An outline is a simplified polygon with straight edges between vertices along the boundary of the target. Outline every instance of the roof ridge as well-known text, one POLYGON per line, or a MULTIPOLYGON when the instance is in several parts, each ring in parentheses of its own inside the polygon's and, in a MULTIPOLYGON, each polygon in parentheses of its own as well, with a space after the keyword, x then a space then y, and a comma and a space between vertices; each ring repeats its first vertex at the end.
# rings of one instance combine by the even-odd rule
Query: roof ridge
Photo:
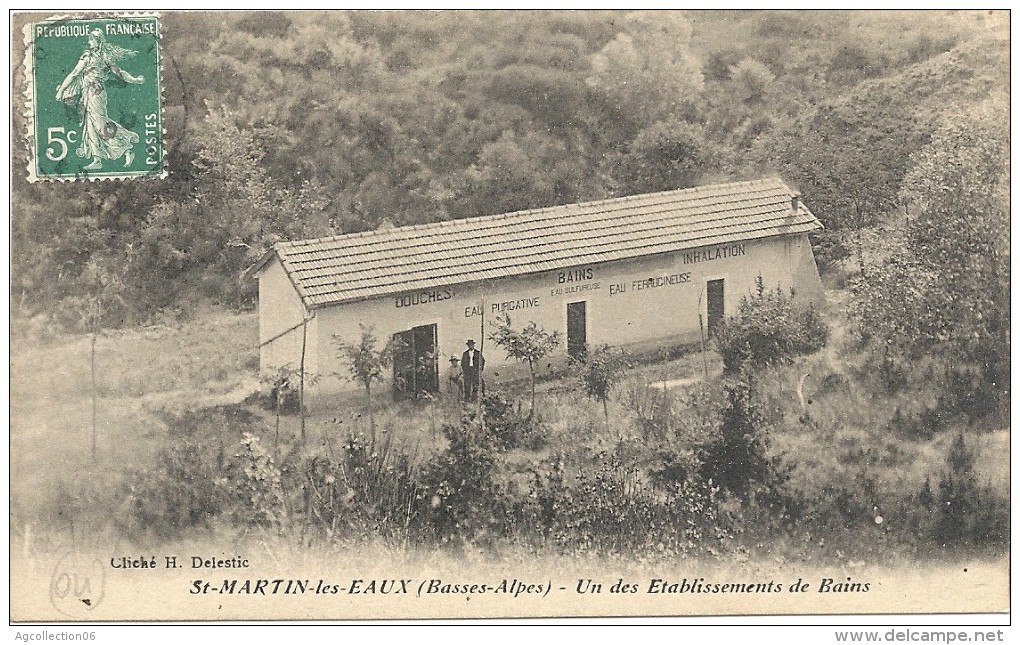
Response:
POLYGON ((417 231, 449 225, 453 226, 480 221, 491 221, 529 214, 546 212, 567 208, 582 208, 609 203, 619 203, 662 196, 701 192, 716 188, 727 187, 735 188, 755 184, 778 183, 790 190, 788 185, 778 175, 759 179, 717 183, 692 187, 598 199, 581 202, 554 205, 487 215, 477 215, 465 218, 454 218, 432 222, 355 232, 322 237, 280 242, 274 245, 275 250, 296 246, 309 246, 314 244, 332 242, 345 239, 391 235, 396 231, 417 231))
MULTIPOLYGON (((749 196, 745 199, 733 199, 733 195, 722 195, 718 200, 693 207, 699 211, 698 216, 704 216, 727 211, 726 207, 738 202, 755 201, 765 202, 760 207, 765 207, 767 200, 775 200, 775 196, 763 195, 749 196)), ((607 209, 575 214, 574 219, 577 224, 598 224, 602 221, 611 220, 614 213, 620 213, 622 217, 634 217, 632 213, 621 213, 622 209, 612 210, 607 209)), ((675 203, 664 202, 646 205, 643 216, 675 214, 677 209, 675 203)), ((370 255, 380 252, 382 248, 369 248, 376 245, 365 244, 347 248, 349 257, 370 255)), ((549 230, 554 230, 562 226, 556 222, 549 220, 541 220, 541 224, 529 228, 534 232, 549 230)), ((439 236, 432 235, 415 239, 415 247, 425 243, 428 238, 439 236)), ((469 229, 459 232, 469 236, 473 232, 469 229)), ((379 243, 396 242, 396 240, 380 240, 379 243)), ((656 217, 655 221, 665 220, 669 217, 656 217)), ((391 245, 387 250, 396 250, 395 245, 391 245)), ((785 199, 781 202, 785 205, 785 199)))
MULTIPOLYGON (((427 245, 427 240, 419 240, 420 243, 410 246, 397 246, 386 249, 368 249, 357 247, 351 249, 344 255, 350 264, 358 264, 362 258, 370 258, 385 250, 395 252, 407 253, 411 256, 427 255, 428 250, 419 250, 427 245), (413 247, 418 247, 417 252, 413 247)), ((697 215, 699 219, 697 225, 712 223, 726 219, 718 216, 732 210, 724 207, 734 202, 728 202, 721 204, 710 204, 701 208, 697 215)), ((644 224, 663 223, 670 221, 670 214, 675 215, 676 211, 667 205, 657 204, 645 213, 644 224)), ((613 218, 605 215, 611 215, 611 211, 599 211, 594 214, 603 216, 586 219, 581 223, 587 225, 599 225, 603 232, 625 227, 626 222, 613 222, 613 218)), ((546 231, 555 232, 559 227, 553 224, 533 228, 533 232, 546 231)), ((290 260, 296 265, 314 260, 295 257, 290 260)), ((755 209, 768 209, 769 203, 754 206, 755 209)), ((469 252, 457 255, 457 257, 470 256, 469 252)), ((784 201, 783 209, 789 210, 784 201)), ((492 242, 485 245, 491 245, 499 242, 492 242)), ((624 217, 633 217, 632 214, 624 217)))

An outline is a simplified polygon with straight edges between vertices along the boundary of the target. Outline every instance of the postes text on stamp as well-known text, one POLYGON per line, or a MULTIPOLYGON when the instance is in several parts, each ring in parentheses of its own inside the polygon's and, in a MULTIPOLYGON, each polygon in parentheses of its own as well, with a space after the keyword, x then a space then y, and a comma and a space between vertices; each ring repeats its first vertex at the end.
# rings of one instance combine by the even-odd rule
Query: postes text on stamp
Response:
POLYGON ((160 26, 157 16, 133 15, 90 18, 56 18, 27 25, 25 29, 27 96, 26 116, 29 124, 29 180, 68 180, 165 176, 160 56, 160 26))

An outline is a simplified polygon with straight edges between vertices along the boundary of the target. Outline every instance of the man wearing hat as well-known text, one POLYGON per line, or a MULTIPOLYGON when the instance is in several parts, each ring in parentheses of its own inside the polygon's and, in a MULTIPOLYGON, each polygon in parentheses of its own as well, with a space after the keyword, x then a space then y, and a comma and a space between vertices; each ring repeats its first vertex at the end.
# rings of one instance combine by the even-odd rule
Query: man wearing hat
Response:
POLYGON ((476 402, 477 398, 480 374, 484 369, 484 359, 481 352, 475 348, 475 340, 467 340, 467 350, 462 354, 461 361, 461 365, 463 376, 464 400, 471 402, 476 402))

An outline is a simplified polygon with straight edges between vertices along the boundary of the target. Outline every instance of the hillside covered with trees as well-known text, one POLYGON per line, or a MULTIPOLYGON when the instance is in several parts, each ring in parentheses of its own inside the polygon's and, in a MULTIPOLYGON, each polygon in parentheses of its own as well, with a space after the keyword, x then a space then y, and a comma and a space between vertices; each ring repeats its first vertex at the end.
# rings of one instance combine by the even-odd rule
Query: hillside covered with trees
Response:
MULTIPOLYGON (((102 325, 117 326, 176 317, 204 301, 248 309, 253 303, 254 287, 239 280, 240 273, 275 241, 466 217, 778 173, 795 187, 828 228, 815 249, 823 266, 871 250, 863 231, 882 221, 907 222, 911 185, 935 179, 926 151, 947 127, 968 130, 974 113, 1005 123, 1008 71, 1008 16, 975 12, 706 12, 538 12, 170 13, 163 16, 165 115, 169 176, 166 180, 28 185, 23 171, 27 163, 21 112, 15 109, 12 185, 12 306, 14 318, 52 329, 80 327, 82 295, 105 293, 102 325)), ((982 131, 996 150, 1008 145, 1008 131, 982 131)))

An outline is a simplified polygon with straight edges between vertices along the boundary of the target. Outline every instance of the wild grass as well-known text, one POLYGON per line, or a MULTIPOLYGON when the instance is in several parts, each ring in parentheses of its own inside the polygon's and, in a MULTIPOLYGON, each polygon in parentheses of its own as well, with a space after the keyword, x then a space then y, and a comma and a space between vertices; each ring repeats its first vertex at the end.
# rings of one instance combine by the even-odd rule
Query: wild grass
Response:
MULTIPOLYGON (((130 474, 154 467, 172 434, 163 410, 181 412, 228 404, 247 410, 253 419, 246 431, 254 432, 266 453, 279 464, 300 445, 300 421, 296 415, 282 416, 280 446, 276 445, 272 412, 241 402, 257 385, 254 361, 255 317, 215 312, 183 326, 122 332, 100 339, 99 459, 89 457, 88 340, 66 336, 47 343, 20 343, 12 351, 11 503, 14 535, 31 534, 34 549, 74 529, 76 524, 89 523, 126 541, 155 539, 123 519, 130 501, 123 493, 130 474)), ((1008 426, 975 426, 949 419, 927 434, 898 427, 897 414, 915 417, 937 400, 931 390, 916 387, 884 392, 842 321, 833 316, 833 335, 826 349, 769 372, 761 387, 769 418, 770 454, 789 466, 788 493, 801 501, 801 522, 774 517, 735 501, 723 501, 717 510, 730 528, 709 539, 711 551, 738 560, 783 560, 810 563, 907 560, 938 551, 918 538, 917 498, 927 478, 936 487, 955 436, 962 430, 975 454, 975 480, 997 500, 1009 503, 1008 426)), ((538 380, 535 421, 543 440, 496 451, 495 484, 516 496, 527 497, 537 474, 561 467, 566 486, 580 485, 612 464, 620 464, 636 491, 651 491, 649 473, 663 462, 662 449, 669 448, 670 459, 687 458, 714 427, 712 402, 723 367, 718 354, 660 352, 635 358, 608 401, 610 426, 607 430, 600 405, 586 398, 569 376, 551 376, 538 380)), ((448 398, 402 401, 376 396, 377 454, 406 456, 415 472, 450 447, 443 428, 472 410, 448 398)), ((354 437, 369 437, 369 422, 364 399, 311 391, 307 400, 307 453, 334 451, 354 437)), ((241 539, 225 517, 176 536, 176 540, 241 539)), ((523 380, 487 385, 511 401, 527 399, 529 384, 523 380)), ((541 547, 503 544, 506 554, 541 547)), ((658 503, 646 495, 641 504, 658 503)))
MULTIPOLYGON (((190 321, 171 326, 163 325, 138 329, 108 330, 97 341, 97 374, 101 394, 107 398, 140 397, 149 394, 172 392, 224 392, 252 378, 257 368, 257 320, 254 314, 236 314, 220 310, 211 310, 190 321)), ((65 335, 42 341, 26 336, 13 338, 12 347, 12 401, 30 401, 40 396, 55 398, 88 396, 90 384, 88 339, 82 336, 65 335)))
POLYGON ((212 311, 186 324, 107 332, 98 339, 96 361, 99 392, 97 411, 98 461, 91 460, 91 394, 88 338, 81 336, 60 336, 44 340, 23 335, 11 339, 11 504, 15 518, 25 521, 52 517, 61 504, 87 481, 110 480, 130 469, 148 465, 165 439, 165 429, 155 412, 163 408, 184 409, 212 405, 238 398, 237 392, 255 387, 257 322, 254 315, 212 311))

